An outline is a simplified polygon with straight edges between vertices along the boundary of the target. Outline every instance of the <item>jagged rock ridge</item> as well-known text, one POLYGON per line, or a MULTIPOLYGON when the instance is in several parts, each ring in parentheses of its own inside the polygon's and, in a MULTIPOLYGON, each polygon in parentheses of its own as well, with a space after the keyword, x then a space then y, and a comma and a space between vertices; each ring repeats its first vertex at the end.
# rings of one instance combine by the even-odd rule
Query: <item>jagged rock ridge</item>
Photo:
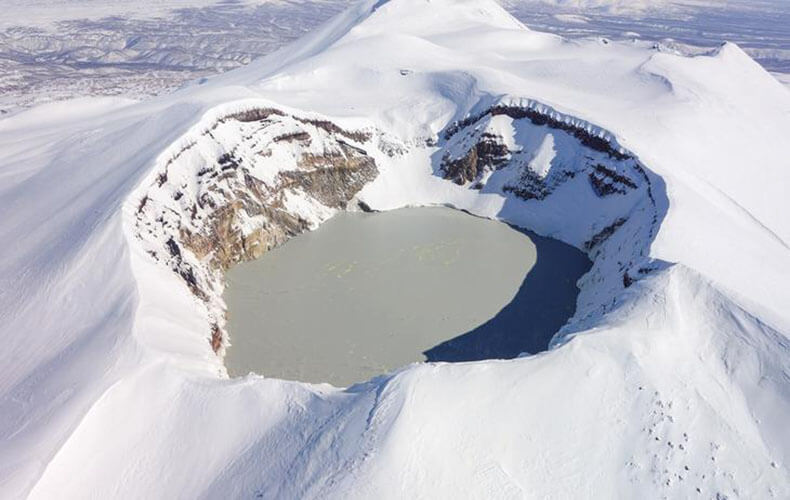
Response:
POLYGON ((613 194, 624 194, 638 188, 637 183, 625 172, 641 168, 632 155, 621 151, 604 138, 593 134, 579 126, 559 120, 529 107, 509 104, 500 104, 448 126, 443 135, 446 145, 446 150, 442 157, 440 168, 443 177, 461 185, 470 184, 473 189, 481 189, 491 172, 510 166, 518 173, 502 188, 506 192, 511 192, 523 200, 533 199, 542 200, 552 193, 557 186, 585 172, 595 193, 601 197, 613 194), (571 142, 575 142, 586 151, 584 158, 561 158, 553 156, 554 144, 521 144, 516 129, 523 120, 534 126, 548 129, 554 136, 561 135, 571 142), (541 146, 545 151, 541 156, 541 146))

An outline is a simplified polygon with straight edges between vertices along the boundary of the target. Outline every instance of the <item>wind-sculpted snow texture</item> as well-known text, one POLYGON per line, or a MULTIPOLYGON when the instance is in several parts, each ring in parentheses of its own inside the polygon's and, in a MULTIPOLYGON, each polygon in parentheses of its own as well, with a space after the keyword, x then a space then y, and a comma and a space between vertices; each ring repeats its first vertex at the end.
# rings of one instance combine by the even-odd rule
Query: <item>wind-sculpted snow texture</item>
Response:
POLYGON ((7 497, 184 498, 534 498, 785 498, 790 496, 790 360, 790 222, 787 195, 790 167, 790 92, 734 44, 694 58, 622 42, 573 41, 531 31, 489 0, 371 0, 352 6, 329 23, 269 57, 166 96, 138 103, 117 99, 97 99, 41 106, 0 121, 0 238, 7 243, 0 257, 0 334, 7 341, 0 355, 0 488, 7 497), (594 262, 580 282, 576 314, 556 334, 548 352, 507 360, 415 364, 345 389, 254 376, 229 379, 222 364, 222 332, 221 273, 229 264, 252 257, 342 210, 359 205, 379 210, 439 203, 508 222, 577 246, 594 262))

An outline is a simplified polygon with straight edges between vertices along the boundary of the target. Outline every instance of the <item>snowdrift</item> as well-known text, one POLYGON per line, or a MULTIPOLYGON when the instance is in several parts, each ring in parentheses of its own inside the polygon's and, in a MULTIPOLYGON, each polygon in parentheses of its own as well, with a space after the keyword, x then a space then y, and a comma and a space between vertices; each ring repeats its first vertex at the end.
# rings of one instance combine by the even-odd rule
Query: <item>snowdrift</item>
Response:
POLYGON ((708 55, 689 58, 614 43, 574 42, 527 30, 491 0, 392 0, 360 2, 311 35, 249 66, 150 101, 92 100, 49 105, 0 121, 0 207, 0 236, 6 244, 0 256, 0 327, 5 340, 0 381, 0 491, 6 497, 459 497, 709 497, 782 498, 790 495, 790 434, 784 424, 790 414, 790 258, 787 189, 790 185, 790 92, 731 43, 708 55), (503 220, 570 243, 587 252, 595 265, 581 280, 576 314, 556 335, 549 351, 512 360, 416 364, 346 389, 259 377, 228 379, 221 358, 227 344, 221 296, 223 270, 316 226, 340 210, 361 206, 376 209, 442 204, 503 220))

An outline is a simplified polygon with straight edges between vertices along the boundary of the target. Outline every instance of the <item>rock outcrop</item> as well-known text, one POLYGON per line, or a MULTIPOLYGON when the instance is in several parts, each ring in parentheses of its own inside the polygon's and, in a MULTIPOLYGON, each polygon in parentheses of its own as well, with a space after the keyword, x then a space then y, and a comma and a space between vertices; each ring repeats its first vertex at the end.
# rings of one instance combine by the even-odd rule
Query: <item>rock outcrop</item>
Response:
POLYGON ((621 147, 610 133, 585 121, 558 112, 546 106, 528 99, 504 98, 501 102, 449 125, 441 134, 439 144, 442 154, 437 174, 467 188, 506 196, 505 212, 525 211, 539 228, 542 216, 552 221, 565 216, 576 233, 573 243, 586 252, 595 265, 580 281, 579 315, 603 315, 613 304, 600 302, 599 295, 587 290, 610 290, 612 296, 646 274, 643 270, 653 265, 649 258, 649 246, 657 231, 665 207, 656 196, 664 191, 660 179, 650 174, 635 156, 621 147))
POLYGON ((326 119, 300 116, 274 108, 255 108, 223 117, 192 141, 165 164, 155 177, 155 181, 138 205, 135 230, 151 257, 165 264, 178 274, 196 297, 206 304, 212 323, 209 342, 217 353, 225 346, 224 322, 224 304, 221 298, 223 272, 236 263, 257 258, 295 235, 315 226, 335 210, 344 209, 359 191, 378 174, 376 162, 369 152, 374 147, 372 130, 347 130, 326 119))
POLYGON ((480 189, 484 186, 487 174, 508 167, 515 172, 503 187, 503 191, 511 193, 524 200, 543 200, 562 184, 582 173, 586 173, 596 194, 601 197, 613 194, 625 194, 640 187, 624 172, 639 165, 633 156, 614 146, 610 142, 580 126, 557 119, 526 106, 498 104, 453 124, 443 133, 445 151, 441 159, 440 171, 444 178, 461 185, 469 184, 473 189, 480 189), (545 142, 536 143, 527 137, 522 145, 515 131, 523 123, 531 125, 533 129, 552 136, 551 147, 557 139, 566 144, 562 151, 548 151, 549 155, 539 153, 545 142), (582 156, 569 157, 567 153, 575 150, 584 152, 582 156))
MULTIPOLYGON (((491 171, 506 163, 510 158, 511 152, 503 142, 501 135, 483 132, 471 148, 459 158, 454 158, 450 151, 443 156, 441 168, 445 179, 451 180, 460 185, 479 180, 487 171, 491 171)), ((479 189, 482 185, 477 183, 472 186, 479 189)))
MULTIPOLYGON (((284 111, 275 107, 260 107, 227 114, 182 140, 183 147, 165 161, 153 177, 150 186, 136 202, 135 232, 151 257, 174 271, 206 309, 210 327, 205 337, 220 356, 228 342, 225 332, 225 305, 222 299, 224 270, 239 262, 254 259, 298 234, 315 226, 352 202, 361 210, 372 209, 355 198, 361 189, 378 176, 377 159, 398 157, 412 148, 437 148, 441 159, 436 174, 459 185, 489 193, 496 192, 523 203, 538 203, 549 216, 570 211, 585 236, 575 243, 596 263, 583 280, 609 283, 611 287, 628 287, 647 265, 647 244, 652 240, 661 216, 653 188, 654 179, 633 155, 617 146, 605 133, 573 119, 543 112, 530 105, 500 104, 449 126, 437 140, 426 138, 403 141, 372 129, 349 130, 324 117, 284 111), (623 247, 633 246, 630 259, 622 260, 623 247)), ((582 294, 589 310, 599 314, 604 310, 594 297, 584 298, 584 288, 582 294)))

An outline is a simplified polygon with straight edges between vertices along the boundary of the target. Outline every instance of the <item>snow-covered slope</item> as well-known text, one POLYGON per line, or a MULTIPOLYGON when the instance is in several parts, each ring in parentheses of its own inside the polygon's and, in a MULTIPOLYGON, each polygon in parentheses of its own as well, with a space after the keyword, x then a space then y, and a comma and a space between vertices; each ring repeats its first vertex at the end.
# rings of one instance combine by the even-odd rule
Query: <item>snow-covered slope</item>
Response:
POLYGON ((6 15, 0 17, 0 115, 11 113, 33 105, 76 96, 118 95, 137 98, 164 93, 178 87, 187 81, 239 67, 300 37, 347 7, 347 2, 340 0, 283 1, 279 0, 230 1, 212 0, 143 1, 97 0, 0 0, 0 7, 6 15))
POLYGON ((690 497, 786 498, 790 493, 790 437, 785 422, 790 414, 790 218, 789 91, 732 43, 704 56, 686 57, 623 44, 573 40, 529 31, 490 0, 394 0, 360 2, 305 38, 248 66, 146 102, 97 99, 46 105, 0 121, 0 238, 0 333, 7 343, 0 355, 0 491, 4 497, 186 498, 199 497, 690 497), (247 376, 229 380, 222 365, 222 269, 358 203, 382 210, 408 205, 445 204, 519 224, 578 246, 595 262, 582 281, 577 313, 555 338, 550 351, 517 359, 455 364, 417 364, 347 389, 247 376))
POLYGON ((531 28, 554 33, 570 38, 599 37, 636 43, 657 44, 665 50, 693 54, 705 51, 725 40, 737 42, 740 47, 767 69, 777 73, 789 73, 790 69, 790 10, 786 0, 504 0, 503 4, 512 14, 531 28))
MULTIPOLYGON (((181 0, 164 2, 157 0, 0 0, 4 16, 0 16, 0 117, 42 103, 84 96, 117 95, 138 99, 174 90, 185 82, 239 67, 298 38, 350 5, 346 0, 181 0)), ((502 0, 503 7, 529 27, 571 38, 604 37, 648 46, 656 44, 664 50, 696 55, 718 45, 724 40, 733 41, 781 80, 790 70, 790 8, 785 0, 502 0)))

